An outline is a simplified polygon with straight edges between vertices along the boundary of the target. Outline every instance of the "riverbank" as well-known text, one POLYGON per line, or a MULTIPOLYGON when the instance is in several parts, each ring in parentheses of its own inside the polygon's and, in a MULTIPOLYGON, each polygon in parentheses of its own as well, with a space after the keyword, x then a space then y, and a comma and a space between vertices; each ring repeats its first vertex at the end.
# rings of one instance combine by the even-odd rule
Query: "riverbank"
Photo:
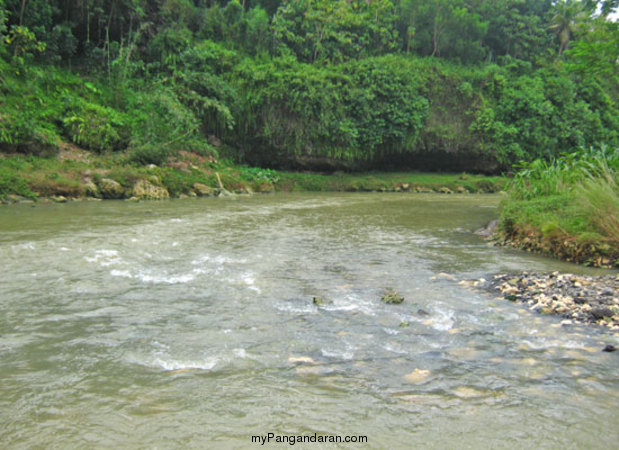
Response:
POLYGON ((562 274, 558 272, 539 274, 524 272, 513 274, 503 274, 495 275, 489 283, 478 283, 478 286, 483 286, 507 300, 526 304, 532 310, 544 314, 558 315, 566 319, 562 323, 566 325, 576 323, 595 324, 603 326, 615 331, 619 330, 619 274, 614 274, 603 276, 587 276, 568 274, 562 274))
POLYGON ((19 155, 0 155, 0 201, 7 203, 46 200, 61 202, 83 198, 136 200, 212 196, 228 192, 240 194, 301 191, 316 192, 326 191, 435 192, 444 194, 497 192, 502 190, 506 183, 505 177, 462 174, 413 173, 393 172, 351 173, 337 172, 333 174, 286 172, 230 164, 189 152, 181 152, 162 166, 153 165, 141 166, 131 163, 121 154, 99 155, 65 144, 57 157, 48 158, 19 155))
POLYGON ((619 150, 603 146, 597 149, 584 149, 551 161, 539 160, 524 164, 507 186, 507 195, 503 202, 496 237, 500 244, 547 255, 570 262, 601 267, 619 267, 619 185, 617 181, 619 170, 619 150))

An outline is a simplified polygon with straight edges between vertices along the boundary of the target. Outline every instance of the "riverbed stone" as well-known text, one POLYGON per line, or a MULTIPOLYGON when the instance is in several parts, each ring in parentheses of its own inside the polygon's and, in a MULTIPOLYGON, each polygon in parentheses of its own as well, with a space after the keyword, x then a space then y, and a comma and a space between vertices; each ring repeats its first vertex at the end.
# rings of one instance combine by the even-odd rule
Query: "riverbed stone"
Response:
POLYGON ((324 306, 332 303, 332 301, 323 297, 321 297, 315 296, 317 297, 313 297, 312 303, 317 306, 324 306))
POLYGON ((484 227, 477 230, 474 233, 485 238, 489 238, 493 236, 495 233, 497 229, 499 221, 495 219, 490 222, 484 227))
POLYGON ((98 183, 99 188, 102 196, 107 199, 119 199, 125 197, 125 191, 121 184, 114 180, 107 178, 102 178, 98 183))
POLYGON ((91 197, 100 198, 101 196, 101 192, 99 188, 91 179, 88 179, 83 182, 84 191, 86 195, 87 196, 91 197))
POLYGON ((421 369, 416 368, 414 371, 406 375, 405 374, 405 379, 409 382, 416 384, 418 384, 424 382, 429 377, 431 373, 429 370, 421 369))
POLYGON ((551 314, 560 316, 575 323, 596 324, 610 328, 619 327, 619 298, 617 294, 619 287, 619 277, 614 275, 598 276, 577 276, 570 274, 556 272, 550 273, 533 273, 524 272, 516 274, 503 274, 495 275, 486 289, 494 292, 498 291, 504 299, 525 304, 531 310, 543 314, 551 314))
POLYGON ((399 304, 403 302, 404 298, 398 294, 395 290, 387 289, 389 290, 384 291, 381 297, 381 301, 388 304, 399 304))
POLYGON ((202 197, 215 196, 217 191, 213 188, 209 186, 202 183, 194 183, 193 188, 193 192, 198 196, 202 197))
POLYGON ((170 196, 168 190, 164 187, 154 185, 150 181, 145 179, 141 179, 136 182, 133 188, 132 192, 133 196, 139 199, 146 199, 157 200, 168 199, 170 196))

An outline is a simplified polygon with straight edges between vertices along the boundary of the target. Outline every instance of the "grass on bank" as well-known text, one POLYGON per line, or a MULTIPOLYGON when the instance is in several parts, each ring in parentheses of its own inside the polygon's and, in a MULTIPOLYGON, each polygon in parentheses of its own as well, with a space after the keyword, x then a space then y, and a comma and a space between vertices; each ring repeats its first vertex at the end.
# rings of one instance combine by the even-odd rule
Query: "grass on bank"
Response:
POLYGON ((307 191, 313 192, 328 191, 407 191, 457 193, 497 192, 503 189, 506 181, 504 177, 463 174, 401 173, 382 172, 353 174, 341 173, 330 174, 285 172, 230 164, 189 152, 182 152, 161 166, 136 164, 129 158, 118 153, 98 154, 70 147, 70 151, 49 158, 16 154, 0 156, 0 200, 9 200, 19 196, 29 199, 58 196, 78 198, 94 195, 88 189, 88 183, 98 184, 104 178, 116 181, 127 191, 124 197, 130 197, 132 188, 138 180, 147 179, 156 185, 166 188, 172 197, 192 195, 196 182, 214 188, 218 187, 217 173, 228 191, 238 192, 307 191))
POLYGON ((510 183, 507 190, 509 195, 501 210, 500 231, 505 241, 520 248, 550 254, 566 260, 597 266, 619 266, 619 184, 617 180, 619 169, 619 149, 601 148, 566 154, 551 162, 537 160, 523 165, 520 171, 510 183))

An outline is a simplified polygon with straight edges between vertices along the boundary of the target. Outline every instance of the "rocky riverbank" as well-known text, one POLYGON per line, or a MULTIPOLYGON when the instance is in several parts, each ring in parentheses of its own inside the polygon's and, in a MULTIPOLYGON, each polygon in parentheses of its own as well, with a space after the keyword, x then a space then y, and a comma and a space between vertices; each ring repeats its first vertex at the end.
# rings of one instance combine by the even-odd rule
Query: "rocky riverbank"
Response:
POLYGON ((539 274, 524 272, 515 274, 496 274, 490 282, 476 283, 478 287, 485 288, 507 300, 526 304, 529 308, 542 314, 554 314, 565 318, 564 324, 578 323, 595 324, 607 327, 615 331, 619 330, 619 274, 615 274, 600 276, 588 276, 569 274, 562 274, 558 272, 539 274))
POLYGON ((127 155, 115 154, 96 154, 65 143, 58 156, 47 158, 14 154, 0 154, 0 203, 14 203, 29 202, 45 199, 61 203, 75 199, 97 199, 152 200, 189 197, 206 197, 224 195, 228 192, 239 194, 300 191, 315 192, 337 191, 356 192, 407 192, 451 194, 486 193, 501 192, 506 183, 506 177, 463 174, 450 174, 395 172, 349 173, 338 172, 330 174, 289 172, 235 165, 227 161, 220 161, 194 153, 183 151, 159 166, 152 164, 142 166, 131 163, 127 155))

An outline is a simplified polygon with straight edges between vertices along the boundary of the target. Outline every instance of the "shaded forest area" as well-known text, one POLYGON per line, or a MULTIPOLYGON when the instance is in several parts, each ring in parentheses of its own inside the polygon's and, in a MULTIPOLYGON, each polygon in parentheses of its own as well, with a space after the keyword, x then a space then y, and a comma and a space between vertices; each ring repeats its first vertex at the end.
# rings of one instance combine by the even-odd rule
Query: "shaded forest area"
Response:
POLYGON ((612 148, 619 144, 619 69, 619 26, 611 18, 619 1, 537 0, 228 0, 0 0, 0 151, 53 156, 64 141, 95 152, 124 154, 131 163, 162 165, 181 150, 263 167, 321 170, 410 169, 500 173, 522 160, 551 159, 567 151, 605 144, 612 148))

